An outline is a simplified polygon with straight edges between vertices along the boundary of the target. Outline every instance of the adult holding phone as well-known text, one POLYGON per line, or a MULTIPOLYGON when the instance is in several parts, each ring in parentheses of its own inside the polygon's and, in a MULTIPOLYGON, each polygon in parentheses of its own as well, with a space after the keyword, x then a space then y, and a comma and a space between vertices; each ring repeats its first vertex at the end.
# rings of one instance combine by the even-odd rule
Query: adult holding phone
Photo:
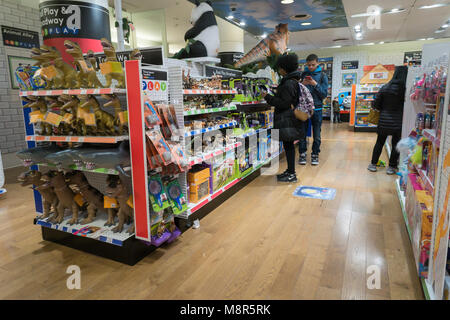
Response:
MULTIPOLYGON (((311 165, 319 165, 319 157, 321 142, 321 128, 323 116, 322 117, 323 100, 328 96, 328 78, 323 72, 318 60, 318 56, 314 54, 307 56, 305 70, 301 76, 301 81, 309 90, 314 100, 314 104, 315 108, 314 113, 311 119, 313 134, 313 140, 311 159, 311 165)), ((299 164, 306 165, 307 161, 307 151, 306 134, 308 127, 308 122, 304 121, 302 124, 302 130, 303 132, 302 137, 299 141, 299 149, 300 155, 299 164)))

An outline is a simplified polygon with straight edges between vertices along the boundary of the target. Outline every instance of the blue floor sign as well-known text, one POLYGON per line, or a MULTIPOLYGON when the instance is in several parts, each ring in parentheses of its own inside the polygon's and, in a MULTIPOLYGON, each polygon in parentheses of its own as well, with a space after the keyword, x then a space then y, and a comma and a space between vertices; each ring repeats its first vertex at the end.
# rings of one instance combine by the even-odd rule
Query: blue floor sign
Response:
POLYGON ((327 200, 332 200, 334 199, 336 194, 336 190, 331 188, 324 188, 305 186, 299 186, 295 191, 293 195, 299 197, 310 198, 314 199, 327 200))

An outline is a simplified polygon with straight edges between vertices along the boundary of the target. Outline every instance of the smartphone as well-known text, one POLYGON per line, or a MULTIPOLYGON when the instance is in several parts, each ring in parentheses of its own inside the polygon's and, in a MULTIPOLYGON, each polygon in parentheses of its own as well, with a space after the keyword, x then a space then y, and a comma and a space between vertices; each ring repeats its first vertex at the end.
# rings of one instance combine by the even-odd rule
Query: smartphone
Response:
POLYGON ((310 76, 306 76, 305 79, 308 80, 312 80, 312 77, 310 76))

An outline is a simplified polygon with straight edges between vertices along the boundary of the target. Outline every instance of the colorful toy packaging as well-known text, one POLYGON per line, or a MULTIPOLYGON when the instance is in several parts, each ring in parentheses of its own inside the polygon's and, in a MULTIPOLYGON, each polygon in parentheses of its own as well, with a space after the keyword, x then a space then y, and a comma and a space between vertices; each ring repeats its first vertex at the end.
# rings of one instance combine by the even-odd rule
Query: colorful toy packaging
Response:
POLYGON ((174 179, 168 183, 166 188, 168 196, 170 201, 170 205, 172 206, 172 211, 174 215, 177 215, 187 210, 188 209, 187 200, 185 196, 182 191, 181 187, 177 179, 174 179))
POLYGON ((154 212, 158 212, 170 207, 170 203, 160 176, 157 174, 150 177, 149 187, 150 199, 154 212))
POLYGON ((27 91, 38 90, 46 87, 47 85, 46 81, 40 77, 34 77, 35 73, 40 68, 36 66, 26 65, 22 66, 22 65, 17 68, 15 72, 15 76, 21 91, 27 91))

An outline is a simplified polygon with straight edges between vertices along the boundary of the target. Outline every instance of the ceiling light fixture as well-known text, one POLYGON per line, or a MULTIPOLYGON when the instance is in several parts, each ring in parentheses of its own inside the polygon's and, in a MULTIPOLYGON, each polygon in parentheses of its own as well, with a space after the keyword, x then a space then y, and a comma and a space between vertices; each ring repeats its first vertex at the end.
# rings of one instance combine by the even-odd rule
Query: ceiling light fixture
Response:
POLYGON ((242 26, 245 26, 247 24, 243 21, 242 20, 239 24, 242 26))
POLYGON ((373 12, 368 13, 368 12, 361 13, 352 15, 351 17, 353 18, 364 17, 376 16, 384 14, 394 14, 401 13, 406 11, 406 9, 402 8, 393 8, 395 9, 387 10, 379 10, 372 13, 373 12))
POLYGON ((422 39, 418 39, 418 41, 425 41, 427 39, 425 38, 420 38, 422 39))
POLYGON ((355 32, 360 32, 361 30, 361 25, 356 25, 354 28, 355 32))
POLYGON ((427 38, 426 40, 434 40, 434 38, 432 36, 431 38, 427 38))
POLYGON ((397 12, 401 9, 395 8, 394 8, 390 11, 393 13, 397 12))
POLYGON ((374 43, 363 43, 365 44, 361 44, 366 46, 375 45, 375 43, 374 43))
POLYGON ((261 37, 262 39, 263 37, 263 39, 267 37, 267 34, 265 32, 261 37))
POLYGON ((436 29, 435 33, 441 33, 445 31, 445 29, 441 29, 441 28, 437 30, 436 29))
POLYGON ((230 20, 235 18, 234 17, 233 15, 228 15, 230 16, 225 17, 230 20))
POLYGON ((313 23, 307 22, 301 23, 302 26, 308 26, 312 24, 313 23))
POLYGON ((290 4, 294 2, 294 0, 282 0, 281 3, 284 4, 290 4))
POLYGON ((444 4, 440 3, 442 4, 425 5, 418 8, 421 9, 430 9, 442 7, 450 5, 448 4, 444 4))
POLYGON ((378 43, 380 44, 384 44, 386 42, 382 41, 380 42, 378 43))
POLYGON ((448 24, 444 24, 442 27, 443 29, 444 27, 444 29, 449 27, 449 25, 448 24))
POLYGON ((359 32, 357 33, 356 34, 357 39, 358 38, 362 38, 362 34, 363 33, 359 32))

